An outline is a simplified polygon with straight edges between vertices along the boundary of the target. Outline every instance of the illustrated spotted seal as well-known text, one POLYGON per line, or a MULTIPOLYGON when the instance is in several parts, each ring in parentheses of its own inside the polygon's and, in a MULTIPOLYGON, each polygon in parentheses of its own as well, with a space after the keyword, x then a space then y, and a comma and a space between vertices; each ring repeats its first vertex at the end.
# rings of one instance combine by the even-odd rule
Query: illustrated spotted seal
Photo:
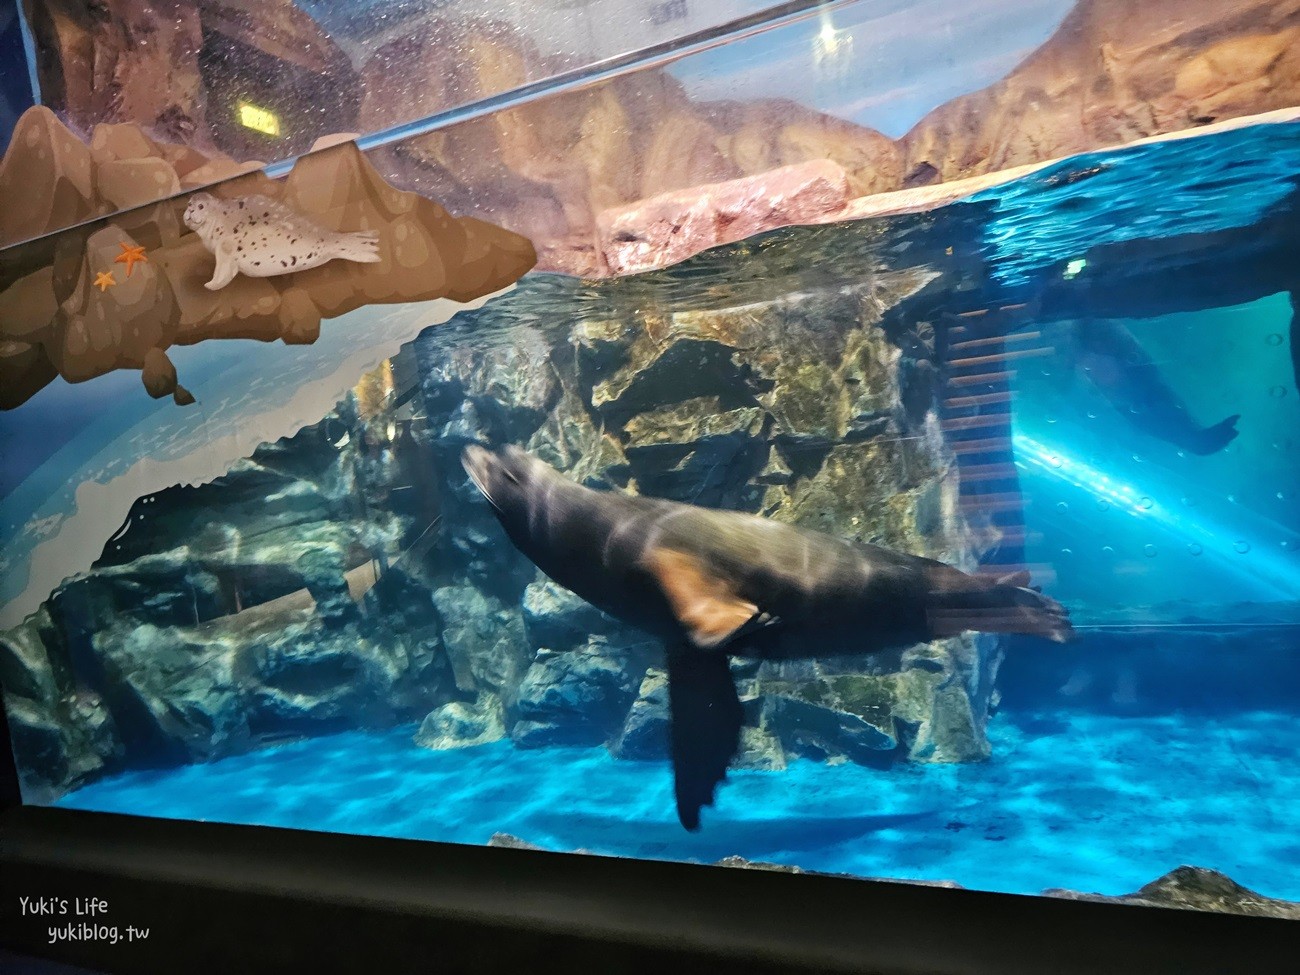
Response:
POLYGON ((197 234, 216 260, 213 278, 204 285, 208 290, 219 290, 231 282, 238 272, 253 277, 269 277, 314 268, 336 259, 362 263, 378 263, 377 232, 340 233, 327 230, 283 204, 260 194, 234 200, 221 200, 207 193, 196 193, 191 197, 183 216, 184 223, 197 234))

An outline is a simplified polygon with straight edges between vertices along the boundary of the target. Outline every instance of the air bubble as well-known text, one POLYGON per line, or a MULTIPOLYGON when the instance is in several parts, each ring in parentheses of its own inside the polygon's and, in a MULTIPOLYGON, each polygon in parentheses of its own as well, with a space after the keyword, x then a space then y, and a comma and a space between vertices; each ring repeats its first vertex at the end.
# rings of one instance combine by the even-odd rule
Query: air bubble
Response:
POLYGON ((1154 558, 1157 554, 1157 547, 1153 544, 1146 544, 1143 550, 1145 555, 1149 558, 1154 558))
POLYGON ((1072 557, 1073 553, 1071 549, 1067 548, 1062 548, 1060 555, 1067 557, 1072 557))
POLYGON ((1269 391, 1269 393, 1272 398, 1279 399, 1284 398, 1287 394, 1287 389, 1283 386, 1279 385, 1272 387, 1269 391))
MULTIPOLYGON (((1069 506, 1067 502, 1061 501, 1063 502, 1058 502, 1056 506, 1058 511, 1064 512, 1068 511, 1069 506)), ((1278 497, 1281 497, 1280 493, 1278 497)))
POLYGON ((1097 419, 1097 414, 1092 411, 1087 411, 1086 416, 1089 419, 1097 419))
POLYGON ((1138 503, 1139 508, 1146 510, 1150 510, 1153 506, 1153 501, 1148 497, 1142 497, 1138 503))
POLYGON ((1234 543, 1234 550, 1239 554, 1245 554, 1250 551, 1250 547, 1249 543, 1243 540, 1239 540, 1234 543))
POLYGON ((1103 555, 1113 556, 1115 553, 1113 546, 1106 545, 1108 546, 1103 546, 1102 551, 1103 555))
POLYGON ((1100 499, 1097 503, 1098 509, 1102 511, 1107 511, 1110 507, 1110 502, 1104 499, 1100 499))
POLYGON ((1203 551, 1203 546, 1195 541, 1188 544, 1188 550, 1192 556, 1199 556, 1203 551))
POLYGON ((1237 503, 1237 499, 1235 494, 1229 494, 1225 497, 1227 497, 1228 502, 1233 504, 1237 503))
POLYGON ((1061 468, 1063 463, 1059 456, 1054 455, 1049 458, 1049 464, 1054 468, 1061 468))
POLYGON ((1195 507, 1196 503, 1194 499, 1185 496, 1181 498, 1181 502, 1184 506, 1189 507, 1195 507))
POLYGON ((1045 418, 1046 424, 1054 424, 1057 422, 1057 418, 1053 416, 1049 416, 1045 418))
POLYGON ((1133 454, 1132 457, 1133 461, 1137 463, 1143 463, 1143 457, 1137 454, 1133 454))
POLYGON ((1280 346, 1283 342, 1283 338, 1281 334, 1277 333, 1272 333, 1266 337, 1266 344, 1270 346, 1280 346))

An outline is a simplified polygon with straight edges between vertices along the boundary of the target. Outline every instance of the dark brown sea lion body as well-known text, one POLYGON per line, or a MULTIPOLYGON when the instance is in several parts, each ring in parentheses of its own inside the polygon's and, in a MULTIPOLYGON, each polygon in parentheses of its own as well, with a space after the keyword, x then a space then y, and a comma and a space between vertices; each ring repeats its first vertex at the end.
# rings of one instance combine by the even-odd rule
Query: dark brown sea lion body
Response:
POLYGON ((1071 634, 1067 616, 1060 604, 1026 587, 1027 576, 999 580, 967 574, 944 563, 844 540, 751 515, 584 488, 514 446, 492 451, 470 445, 462 458, 469 474, 492 505, 510 540, 547 576, 610 615, 661 638, 668 649, 674 766, 677 774, 679 816, 688 829, 697 827, 699 806, 708 804, 737 746, 741 716, 727 661, 729 655, 770 659, 812 658, 871 653, 972 630, 1031 633, 1062 642, 1071 634))

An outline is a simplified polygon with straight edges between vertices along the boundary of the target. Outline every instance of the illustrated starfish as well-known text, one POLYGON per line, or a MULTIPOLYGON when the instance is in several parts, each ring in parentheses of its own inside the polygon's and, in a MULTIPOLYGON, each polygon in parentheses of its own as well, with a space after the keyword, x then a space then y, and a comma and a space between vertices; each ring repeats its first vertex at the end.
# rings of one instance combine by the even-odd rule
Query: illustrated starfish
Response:
POLYGON ((135 262, 147 263, 148 259, 144 253, 145 248, 141 245, 134 246, 124 242, 120 242, 122 253, 115 258, 115 263, 125 263, 127 278, 131 275, 135 262))
POLYGON ((106 291, 109 287, 114 286, 117 282, 111 272, 99 272, 92 285, 99 287, 102 292, 106 291))

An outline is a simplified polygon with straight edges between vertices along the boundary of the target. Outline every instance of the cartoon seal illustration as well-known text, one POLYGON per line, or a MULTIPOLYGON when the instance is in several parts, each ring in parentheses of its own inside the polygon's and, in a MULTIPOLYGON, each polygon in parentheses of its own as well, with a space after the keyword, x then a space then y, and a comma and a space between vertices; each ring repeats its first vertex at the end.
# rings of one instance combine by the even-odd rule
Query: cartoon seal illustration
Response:
POLYGON ((844 540, 751 515, 582 487, 513 445, 494 451, 473 444, 464 450, 461 461, 516 547, 547 576, 610 615, 662 639, 667 647, 672 753, 679 820, 688 831, 698 829, 700 808, 711 803, 739 744, 742 710, 728 664, 729 655, 775 660, 872 653, 971 631, 1032 634, 1062 643, 1073 633, 1064 607, 1032 588, 1025 572, 996 579, 971 575, 941 562, 844 540))
POLYGON ((262 195, 254 195, 234 200, 221 200, 207 193, 196 193, 191 198, 183 216, 184 223, 198 234, 205 246, 217 258, 213 278, 204 286, 210 290, 224 288, 239 272, 251 277, 269 277, 314 268, 336 259, 365 263, 378 263, 377 232, 336 233, 323 228, 283 204, 262 195))

